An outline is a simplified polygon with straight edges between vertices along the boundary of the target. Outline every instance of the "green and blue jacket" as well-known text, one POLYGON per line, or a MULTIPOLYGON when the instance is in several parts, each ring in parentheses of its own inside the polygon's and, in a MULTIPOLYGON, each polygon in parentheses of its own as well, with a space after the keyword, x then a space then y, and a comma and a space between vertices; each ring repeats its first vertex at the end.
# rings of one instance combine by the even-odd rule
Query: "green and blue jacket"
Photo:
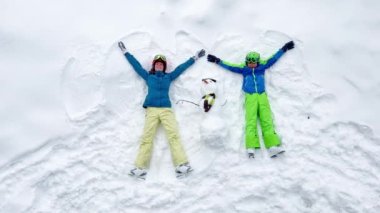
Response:
POLYGON ((244 79, 243 80, 242 90, 247 93, 251 94, 255 93, 259 93, 260 94, 265 92, 265 77, 264 79, 265 70, 272 66, 284 53, 284 51, 280 49, 273 56, 266 60, 260 60, 257 67, 255 68, 250 68, 244 64, 234 64, 224 61, 221 60, 218 64, 222 67, 235 73, 237 73, 242 74, 244 79))

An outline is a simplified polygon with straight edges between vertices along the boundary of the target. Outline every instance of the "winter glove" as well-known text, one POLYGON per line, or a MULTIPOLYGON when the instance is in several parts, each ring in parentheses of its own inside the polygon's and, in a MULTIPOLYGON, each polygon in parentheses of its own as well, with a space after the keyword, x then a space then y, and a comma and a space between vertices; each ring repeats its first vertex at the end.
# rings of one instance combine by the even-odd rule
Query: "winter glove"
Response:
POLYGON ((217 64, 221 61, 219 57, 218 59, 216 56, 209 54, 208 53, 207 60, 210 62, 217 63, 217 64))
POLYGON ((118 44, 119 47, 123 53, 126 53, 127 51, 125 46, 123 42, 121 41, 119 41, 118 44))
POLYGON ((205 55, 205 51, 206 50, 202 49, 201 50, 197 52, 195 56, 193 56, 193 59, 196 60, 204 56, 205 55))
POLYGON ((290 41, 286 43, 281 49, 285 52, 288 50, 295 48, 294 47, 294 42, 292 41, 290 41))

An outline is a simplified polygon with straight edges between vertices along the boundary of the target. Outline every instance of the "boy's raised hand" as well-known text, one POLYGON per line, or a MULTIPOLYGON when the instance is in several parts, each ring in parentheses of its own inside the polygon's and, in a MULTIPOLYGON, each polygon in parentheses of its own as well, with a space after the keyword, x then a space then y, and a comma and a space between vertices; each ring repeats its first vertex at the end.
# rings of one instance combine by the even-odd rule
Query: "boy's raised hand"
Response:
POLYGON ((286 43, 281 49, 285 52, 288 50, 295 48, 294 47, 294 42, 292 41, 290 41, 286 43))
POLYGON ((217 64, 221 61, 220 58, 217 57, 213 55, 209 54, 208 53, 207 60, 210 62, 217 63, 217 64))

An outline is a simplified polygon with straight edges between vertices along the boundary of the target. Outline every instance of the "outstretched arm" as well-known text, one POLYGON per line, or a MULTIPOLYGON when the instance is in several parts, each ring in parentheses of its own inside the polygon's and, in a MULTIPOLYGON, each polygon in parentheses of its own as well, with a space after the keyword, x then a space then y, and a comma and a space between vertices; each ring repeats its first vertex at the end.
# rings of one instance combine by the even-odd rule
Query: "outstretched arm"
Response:
POLYGON ((209 54, 207 58, 209 62, 211 62, 215 63, 224 68, 233 72, 241 74, 244 66, 244 64, 234 64, 229 62, 223 61, 219 58, 215 57, 217 56, 211 55, 209 54))
POLYGON ((222 60, 221 62, 226 65, 233 67, 244 68, 245 66, 245 64, 243 63, 238 64, 229 62, 222 60))
POLYGON ((205 51, 203 48, 202 50, 198 51, 195 55, 182 64, 177 67, 176 68, 174 71, 169 74, 171 80, 175 80, 178 77, 197 60, 205 55, 205 51))
POLYGON ((188 68, 193 64, 194 64, 195 60, 192 56, 191 58, 190 58, 185 62, 176 67, 174 71, 170 73, 169 74, 171 80, 175 80, 178 77, 188 68))
POLYGON ((121 42, 118 43, 119 47, 124 54, 126 58, 133 68, 138 75, 142 77, 145 81, 148 79, 148 73, 141 65, 135 57, 127 51, 125 47, 123 42, 119 41, 121 42))
POLYGON ((261 65, 265 67, 263 68, 266 69, 270 67, 277 62, 280 57, 287 51, 294 48, 294 43, 295 42, 291 41, 289 42, 288 42, 273 55, 273 56, 266 60, 261 62, 261 65))
POLYGON ((264 67, 264 69, 267 69, 276 63, 279 58, 284 54, 284 51, 281 49, 279 49, 275 54, 268 59, 266 60, 260 61, 260 65, 264 67))

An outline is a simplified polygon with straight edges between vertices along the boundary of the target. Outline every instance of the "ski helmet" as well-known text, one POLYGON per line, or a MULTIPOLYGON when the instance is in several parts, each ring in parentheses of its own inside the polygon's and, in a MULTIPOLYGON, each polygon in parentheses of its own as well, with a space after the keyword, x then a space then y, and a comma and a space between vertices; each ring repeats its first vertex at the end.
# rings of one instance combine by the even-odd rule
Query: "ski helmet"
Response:
POLYGON ((153 72, 155 72, 154 66, 155 68, 155 63, 158 62, 162 62, 164 66, 164 68, 163 72, 167 71, 166 70, 167 65, 166 61, 166 57, 164 55, 160 54, 159 54, 155 56, 152 63, 152 67, 151 72, 155 73, 153 72))
POLYGON ((246 61, 246 64, 250 63, 248 62, 259 63, 260 58, 260 54, 256 52, 249 52, 246 56, 245 63, 246 61))

